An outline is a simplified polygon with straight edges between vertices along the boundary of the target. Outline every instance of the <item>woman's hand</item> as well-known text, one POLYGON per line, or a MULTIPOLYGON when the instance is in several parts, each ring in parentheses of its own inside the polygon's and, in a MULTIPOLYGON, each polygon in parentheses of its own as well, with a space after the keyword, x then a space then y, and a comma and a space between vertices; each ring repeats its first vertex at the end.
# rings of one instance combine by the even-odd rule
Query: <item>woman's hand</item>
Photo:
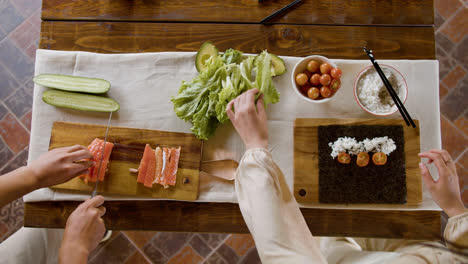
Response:
POLYGON ((65 229, 59 256, 60 263, 72 263, 68 260, 76 260, 76 263, 81 263, 77 260, 83 259, 87 260, 88 254, 95 249, 103 237, 106 229, 102 217, 106 211, 105 207, 103 207, 104 199, 101 195, 96 197, 89 199, 78 206, 72 214, 68 218, 65 229))
POLYGON ((422 162, 419 164, 423 180, 431 193, 434 200, 447 214, 450 217, 463 213, 467 211, 461 199, 459 181, 454 162, 448 152, 444 150, 440 150, 432 149, 432 150, 418 154, 422 158, 427 158, 429 164, 434 163, 439 173, 439 177, 437 181, 434 181, 426 165, 422 162))
POLYGON ((58 184, 63 183, 81 174, 85 173, 88 168, 94 165, 94 161, 86 161, 83 159, 92 159, 93 155, 86 147, 79 145, 69 147, 57 148, 47 152, 42 155, 36 160, 26 167, 33 177, 37 188, 52 186, 58 184))
POLYGON ((267 116, 264 108, 263 95, 261 95, 255 104, 255 96, 259 93, 258 89, 252 89, 245 92, 230 102, 227 106, 226 112, 232 123, 242 139, 247 149, 254 148, 268 148, 268 137, 267 116))

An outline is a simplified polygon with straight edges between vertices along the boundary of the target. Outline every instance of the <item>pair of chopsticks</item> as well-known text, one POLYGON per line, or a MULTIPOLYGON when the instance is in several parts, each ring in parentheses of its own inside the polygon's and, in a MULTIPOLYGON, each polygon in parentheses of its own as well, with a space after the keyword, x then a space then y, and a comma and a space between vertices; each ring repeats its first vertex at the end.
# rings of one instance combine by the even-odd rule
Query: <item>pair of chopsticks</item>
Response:
MULTIPOLYGON (((263 24, 265 23, 287 10, 291 8, 302 1, 303 0, 295 0, 295 1, 285 6, 279 10, 275 12, 261 20, 260 24, 261 23, 263 24)), ((259 2, 263 2, 260 0, 259 0, 259 2)))
POLYGON ((414 122, 409 114, 398 96, 392 86, 389 82, 387 78, 378 64, 375 60, 373 55, 372 50, 368 50, 365 46, 364 50, 370 59, 374 67, 385 85, 389 94, 390 94, 398 109, 401 115, 405 121, 408 127, 410 124, 413 128, 417 128, 414 122))

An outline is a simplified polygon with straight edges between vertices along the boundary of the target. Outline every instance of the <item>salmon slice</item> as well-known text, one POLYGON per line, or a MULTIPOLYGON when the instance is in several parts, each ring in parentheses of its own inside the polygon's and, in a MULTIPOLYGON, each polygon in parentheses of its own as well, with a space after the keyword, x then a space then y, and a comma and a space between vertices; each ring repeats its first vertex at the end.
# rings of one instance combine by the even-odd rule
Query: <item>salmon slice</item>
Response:
POLYGON ((163 164, 162 169, 161 176, 159 180, 159 184, 163 185, 163 187, 166 183, 166 178, 165 180, 166 172, 167 168, 169 164, 171 151, 167 148, 163 148, 163 164))
POLYGON ((155 173, 155 178, 153 182, 153 184, 155 183, 159 183, 162 174, 163 164, 163 152, 161 148, 159 147, 157 147, 155 151, 156 164, 155 173))
POLYGON ((146 144, 143 156, 141 160, 140 165, 138 171, 138 175, 137 182, 140 183, 144 184, 149 163, 151 158, 150 157, 152 150, 149 144, 146 144))
POLYGON ((173 186, 176 184, 176 178, 178 169, 178 165, 180 157, 180 153, 181 149, 180 147, 176 149, 175 148, 171 149, 170 161, 168 174, 166 180, 167 180, 167 184, 173 186))
POLYGON ((155 176, 156 166, 156 159, 155 152, 154 150, 150 148, 150 150, 148 150, 149 154, 147 166, 148 166, 146 170, 146 174, 144 182, 144 186, 147 187, 151 188, 152 187, 155 176))
POLYGON ((99 181, 104 181, 106 172, 110 157, 114 144, 107 141, 104 147, 104 140, 99 139, 95 138, 88 147, 88 149, 93 155, 93 159, 96 163, 96 165, 88 169, 88 173, 83 174, 78 177, 84 179, 85 183, 92 182, 96 182, 99 178, 99 181), (98 173, 99 165, 101 158, 102 155, 102 160, 101 169, 98 173), (104 150, 104 156, 102 154, 104 150))
POLYGON ((170 153, 169 155, 170 157, 169 162, 166 166, 163 173, 163 181, 160 183, 165 187, 163 188, 168 188, 170 184, 173 187, 176 183, 176 179, 178 167, 178 164, 180 156, 180 152, 181 148, 180 147, 176 149, 174 148, 170 149, 170 153))

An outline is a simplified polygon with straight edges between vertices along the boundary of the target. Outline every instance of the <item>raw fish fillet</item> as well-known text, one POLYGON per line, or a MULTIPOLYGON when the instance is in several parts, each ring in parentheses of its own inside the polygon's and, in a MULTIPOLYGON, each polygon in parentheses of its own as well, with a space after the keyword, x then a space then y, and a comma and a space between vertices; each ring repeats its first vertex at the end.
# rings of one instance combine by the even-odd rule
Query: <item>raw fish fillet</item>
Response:
POLYGON ((155 151, 156 163, 155 175, 155 179, 153 183, 159 183, 162 175, 163 163, 163 152, 161 148, 159 147, 157 147, 155 151))
POLYGON ((165 172, 169 164, 171 151, 167 148, 163 148, 163 165, 160 179, 159 180, 159 184, 163 185, 164 186, 166 181, 165 178, 165 172))
POLYGON ((137 182, 140 183, 144 184, 145 182, 146 177, 148 169, 150 168, 150 163, 154 162, 152 157, 154 157, 154 152, 151 148, 149 144, 146 144, 143 156, 141 160, 140 165, 138 171, 138 175, 137 182))
POLYGON ((144 182, 144 186, 147 187, 151 188, 152 187, 155 176, 156 166, 156 159, 155 152, 153 149, 149 148, 148 152, 148 161, 147 165, 148 167, 146 171, 146 174, 144 182))
POLYGON ((85 183, 92 182, 96 182, 97 178, 100 181, 104 181, 106 171, 109 160, 114 144, 107 141, 104 148, 104 140, 99 139, 95 138, 88 147, 88 149, 93 155, 93 160, 95 161, 96 165, 88 169, 88 173, 83 174, 78 177, 84 179, 85 183), (100 173, 98 171, 101 158, 103 149, 104 151, 103 159, 102 163, 100 173))
POLYGON ((166 188, 170 187, 169 186, 169 185, 174 186, 176 183, 176 177, 178 168, 178 164, 180 156, 180 152, 181 148, 180 147, 176 149, 174 148, 170 149, 170 155, 169 164, 166 163, 166 166, 164 170, 162 180, 160 183, 162 185, 166 188))
POLYGON ((139 169, 130 169, 131 172, 138 172, 137 182, 144 184, 145 187, 151 188, 153 184, 157 183, 167 188, 176 184, 176 178, 181 148, 162 148, 158 147, 154 150, 147 144, 141 161, 139 169))

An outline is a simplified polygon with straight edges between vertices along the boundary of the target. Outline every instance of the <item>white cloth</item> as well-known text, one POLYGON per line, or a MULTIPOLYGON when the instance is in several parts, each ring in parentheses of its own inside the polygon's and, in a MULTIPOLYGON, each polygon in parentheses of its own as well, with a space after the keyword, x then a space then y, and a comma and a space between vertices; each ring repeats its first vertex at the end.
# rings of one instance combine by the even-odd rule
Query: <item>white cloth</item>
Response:
MULTIPOLYGON (((36 57, 35 74, 50 73, 102 78, 111 82, 112 87, 107 95, 120 102, 121 108, 113 117, 111 126, 119 126, 182 132, 189 132, 190 124, 178 119, 174 112, 170 97, 176 94, 182 80, 189 80, 197 74, 194 64, 196 52, 175 52, 128 54, 103 54, 69 51, 52 51, 38 49, 36 57)), ((294 65, 301 59, 296 57, 282 57, 289 72, 274 79, 275 85, 281 95, 280 102, 268 108, 270 139, 273 156, 284 173, 287 184, 292 191, 293 185, 293 122, 297 117, 322 118, 374 118, 362 110, 355 101, 353 94, 354 79, 362 69, 370 65, 368 60, 332 60, 343 70, 342 87, 329 103, 321 104, 313 104, 304 100, 292 89, 291 74, 294 65)), ((394 66, 403 74, 408 84, 409 93, 406 106, 414 119, 420 120, 421 151, 441 147, 440 136, 440 122, 438 94, 438 61, 422 60, 384 60, 380 63, 394 66)), ((48 149, 51 128, 54 121, 66 121, 106 125, 108 114, 82 112, 68 109, 58 108, 45 104, 41 97, 45 88, 36 85, 34 91, 31 134, 30 138, 29 161, 33 160, 48 149)), ((203 160, 232 158, 239 161, 244 151, 242 142, 230 124, 219 127, 214 137, 204 143, 203 160)), ((198 202, 237 202, 233 183, 209 177, 201 177, 198 202)), ((305 207, 381 209, 424 210, 440 210, 426 190, 423 195, 423 203, 417 206, 397 205, 299 205, 305 207)), ((56 191, 46 188, 34 192, 24 197, 25 202, 51 200, 83 200, 90 196, 56 191)), ((124 200, 133 198, 115 196, 106 196, 107 200, 114 199, 124 200)), ((398 113, 387 118, 401 118, 398 113)), ((112 142, 112 132, 108 139, 112 142)))
MULTIPOLYGON (((307 226, 296 202, 285 182, 284 175, 273 160, 271 154, 265 149, 250 149, 245 154, 236 173, 236 192, 243 217, 255 241, 262 263, 338 263, 343 264, 355 263, 366 264, 389 263, 395 264, 412 263, 467 263, 468 259, 461 259, 448 251, 432 247, 427 245, 441 247, 441 243, 433 242, 396 239, 348 238, 335 238, 321 237, 319 243, 314 239, 307 226)), ((468 212, 454 217, 450 218, 445 231, 445 239, 463 247, 468 247, 468 212)))
POLYGON ((58 256, 64 229, 52 229, 30 228, 25 228, 23 227, 7 239, 0 244, 0 264, 14 264, 18 263, 25 264, 47 264, 51 264, 58 263, 58 256))

